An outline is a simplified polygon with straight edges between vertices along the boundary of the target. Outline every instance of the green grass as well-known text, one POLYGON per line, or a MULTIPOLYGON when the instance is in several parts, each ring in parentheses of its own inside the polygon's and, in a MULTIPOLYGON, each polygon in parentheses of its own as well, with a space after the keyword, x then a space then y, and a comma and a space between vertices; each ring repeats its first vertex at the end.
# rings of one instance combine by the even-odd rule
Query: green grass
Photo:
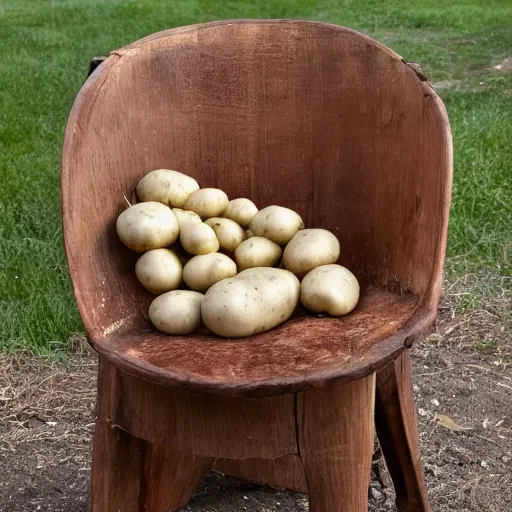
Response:
POLYGON ((59 162, 64 127, 72 102, 82 83, 91 57, 104 54, 150 33, 170 27, 217 19, 252 17, 269 18, 285 17, 314 19, 348 26, 375 37, 391 47, 407 60, 420 63, 431 80, 438 83, 451 119, 455 148, 455 180, 447 268, 451 277, 467 273, 494 273, 502 276, 511 274, 512 242, 512 74, 492 72, 487 69, 512 55, 512 5, 509 1, 396 1, 232 0, 137 0, 1 0, 0 12, 0 174, 0 348, 9 350, 26 348, 39 354, 67 350, 71 333, 81 331, 64 257, 60 219, 59 188, 59 162))

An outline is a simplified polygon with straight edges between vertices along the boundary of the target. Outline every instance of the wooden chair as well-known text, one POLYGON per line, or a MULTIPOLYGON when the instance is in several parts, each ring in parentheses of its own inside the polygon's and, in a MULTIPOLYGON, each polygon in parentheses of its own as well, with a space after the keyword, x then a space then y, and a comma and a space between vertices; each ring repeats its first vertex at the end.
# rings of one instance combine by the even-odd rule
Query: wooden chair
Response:
POLYGON ((400 57, 371 38, 338 26, 302 21, 234 21, 191 26, 157 33, 113 52, 85 83, 74 104, 66 130, 62 164, 62 204, 66 249, 78 307, 91 343, 99 355, 98 412, 92 468, 92 508, 94 512, 125 511, 165 512, 183 507, 212 465, 259 483, 308 490, 312 512, 366 511, 374 424, 395 486, 399 511, 429 511, 420 462, 417 426, 412 394, 409 348, 435 321, 441 286, 451 188, 451 137, 446 111, 433 89, 400 57), (136 280, 133 268, 137 255, 124 248, 115 232, 115 219, 125 207, 123 194, 135 201, 134 186, 146 172, 160 167, 176 169, 195 177, 202 186, 223 188, 231 198, 250 197, 260 208, 274 203, 296 209, 308 226, 333 230, 341 244, 341 263, 354 271, 363 289, 359 307, 347 318, 319 318, 302 313, 271 331, 248 338, 228 340, 207 334, 169 337, 154 330, 146 317, 151 297, 136 280))

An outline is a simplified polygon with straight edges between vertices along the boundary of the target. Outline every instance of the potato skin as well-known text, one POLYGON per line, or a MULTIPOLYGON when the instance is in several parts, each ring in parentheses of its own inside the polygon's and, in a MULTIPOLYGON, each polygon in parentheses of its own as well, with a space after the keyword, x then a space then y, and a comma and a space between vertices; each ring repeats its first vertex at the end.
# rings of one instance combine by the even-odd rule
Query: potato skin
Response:
POLYGON ((168 334, 180 335, 191 333, 201 325, 201 304, 205 296, 197 291, 183 290, 175 290, 162 294, 154 299, 149 308, 149 316, 151 321, 156 328, 161 331, 168 334))
POLYGON ((207 218, 221 216, 224 212, 229 202, 228 196, 222 190, 214 188, 204 188, 196 191, 191 194, 184 205, 184 209, 192 211, 199 215, 202 219, 207 218))
POLYGON ((266 267, 246 269, 235 276, 218 282, 207 291, 201 309, 203 322, 212 332, 225 337, 241 337, 267 331, 287 320, 293 312, 298 302, 300 291, 300 282, 290 271, 266 267))
POLYGON ((177 239, 179 232, 179 226, 176 218, 170 208, 159 202, 150 201, 136 204, 131 206, 121 213, 117 219, 116 224, 116 229, 119 237, 125 245, 136 252, 144 252, 149 250, 161 248, 169 246, 177 239))
POLYGON ((324 229, 306 229, 298 231, 286 247, 283 254, 283 263, 285 267, 296 275, 301 278, 310 271, 319 266, 335 263, 338 259, 340 254, 340 245, 336 236, 329 231, 324 229))
POLYGON ((146 174, 139 182, 137 186, 137 194, 141 201, 157 201, 172 207, 179 207, 183 206, 190 195, 197 190, 199 190, 199 185, 196 180, 191 177, 177 171, 165 169, 157 169, 146 174))
POLYGON ((186 264, 183 270, 183 278, 186 284, 193 290, 204 293, 213 285, 219 281, 226 278, 233 277, 237 272, 237 267, 234 261, 226 255, 219 253, 210 253, 208 254, 195 256, 186 264))
POLYGON ((175 215, 177 219, 178 223, 180 227, 184 222, 193 221, 201 222, 201 218, 194 212, 185 210, 178 208, 172 208, 172 211, 175 215))
POLYGON ((210 226, 214 230, 220 245, 221 249, 229 253, 233 253, 240 243, 246 239, 246 233, 242 227, 232 220, 220 217, 213 217, 204 221, 204 223, 210 226))
POLYGON ((356 306, 359 299, 360 289, 359 284, 355 276, 346 268, 336 264, 330 264, 317 267, 308 273, 301 282, 301 303, 307 308, 315 312, 325 312, 333 316, 340 316, 345 315, 352 311, 356 306))
POLYGON ((223 216, 232 220, 244 228, 248 227, 250 222, 254 216, 258 213, 258 209, 254 203, 250 199, 244 198, 237 198, 230 201, 229 202, 223 216))
POLYGON ((182 222, 180 233, 180 242, 182 247, 189 253, 195 255, 206 254, 219 251, 220 244, 212 228, 202 222, 192 221, 182 222))
POLYGON ((283 252, 280 246, 266 238, 254 236, 241 243, 235 250, 235 257, 239 270, 256 267, 271 267, 276 266, 279 262, 283 252))
POLYGON ((257 236, 265 237, 278 244, 283 245, 289 242, 299 229, 304 229, 304 224, 300 216, 291 209, 275 205, 271 205, 261 210, 254 216, 249 225, 249 229, 257 236))
POLYGON ((135 273, 140 283, 149 291, 154 294, 158 294, 173 290, 179 287, 182 280, 183 266, 178 256, 171 250, 162 248, 152 250, 145 253, 137 261, 135 267, 135 273))

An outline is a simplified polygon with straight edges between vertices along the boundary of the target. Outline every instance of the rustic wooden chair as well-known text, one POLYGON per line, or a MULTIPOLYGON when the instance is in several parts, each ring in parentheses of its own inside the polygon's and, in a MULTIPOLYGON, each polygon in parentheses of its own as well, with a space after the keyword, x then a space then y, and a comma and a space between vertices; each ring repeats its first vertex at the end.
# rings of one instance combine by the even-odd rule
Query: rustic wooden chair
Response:
POLYGON ((307 490, 312 512, 366 511, 374 422, 402 511, 429 511, 420 462, 417 425, 412 393, 409 347, 435 320, 440 295, 451 187, 451 137, 446 113, 440 98, 416 70, 388 48, 363 35, 338 26, 302 21, 230 21, 191 26, 158 33, 111 53, 86 82, 74 104, 66 130, 62 167, 62 204, 66 249, 78 307, 91 343, 100 356, 97 421, 92 468, 92 511, 166 512, 183 506, 212 466, 253 481, 307 490), (134 200, 134 186, 146 172, 160 167, 180 170, 196 178, 204 186, 220 187, 231 197, 251 197, 259 207, 277 203, 298 211, 308 226, 330 229, 341 240, 341 263, 354 271, 363 289, 359 307, 346 318, 319 318, 302 313, 271 331, 248 338, 229 340, 203 333, 170 337, 154 330, 146 317, 151 296, 138 284, 133 270, 137 255, 124 248, 115 233, 115 219, 125 207, 124 195, 134 200))

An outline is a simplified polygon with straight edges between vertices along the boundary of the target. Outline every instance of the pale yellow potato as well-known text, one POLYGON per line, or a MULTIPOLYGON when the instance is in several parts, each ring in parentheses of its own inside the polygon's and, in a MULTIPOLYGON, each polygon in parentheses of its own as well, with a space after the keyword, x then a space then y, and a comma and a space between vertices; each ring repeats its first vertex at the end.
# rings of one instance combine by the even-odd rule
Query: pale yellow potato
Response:
POLYGON ((168 249, 162 248, 149 251, 142 255, 137 261, 135 267, 135 272, 138 279, 145 288, 152 293, 158 294, 177 289, 182 281, 183 266, 179 258, 175 252, 168 249))
POLYGON ((219 241, 220 248, 229 253, 233 253, 240 243, 246 239, 246 235, 244 229, 234 221, 226 218, 218 217, 213 217, 204 221, 204 223, 210 226, 214 231, 219 241))
POLYGON ((137 252, 143 252, 154 249, 166 247, 172 244, 177 238, 179 234, 179 226, 176 218, 170 208, 159 202, 150 201, 136 204, 131 206, 119 215, 116 222, 116 229, 119 237, 124 244, 131 249, 137 252))
POLYGON ((137 186, 137 194, 141 201, 157 201, 169 206, 176 207, 180 207, 184 205, 190 195, 199 189, 199 185, 196 180, 184 174, 177 171, 165 169, 158 169, 149 173, 140 180, 137 186))
POLYGON ((229 202, 228 196, 222 190, 214 188, 203 188, 192 193, 184 205, 184 209, 192 211, 199 215, 202 218, 207 218, 221 216, 224 212, 229 202))
POLYGON ((229 202, 223 216, 234 221, 242 227, 247 228, 253 217, 258 213, 258 209, 254 203, 250 199, 244 198, 237 198, 230 201, 229 202))
POLYGON ((251 268, 243 271, 233 277, 222 280, 212 286, 206 293, 201 308, 203 322, 212 332, 225 337, 241 337, 267 331, 287 320, 293 312, 298 302, 300 291, 300 284, 295 275, 286 270, 271 268, 251 268))
POLYGON ((186 264, 183 270, 183 278, 185 282, 191 289, 204 293, 214 284, 225 278, 232 277, 237 274, 237 267, 234 261, 227 256, 221 253, 210 253, 208 254, 195 256, 186 264))
POLYGON ((336 236, 329 231, 324 229, 304 229, 298 231, 286 247, 283 254, 283 261, 284 267, 292 272, 300 278, 316 267, 334 263, 338 260, 340 253, 340 245, 336 236))
POLYGON ((183 290, 174 290, 163 294, 155 298, 152 302, 149 308, 149 317, 154 326, 159 330, 167 334, 182 335, 191 333, 201 325, 201 304, 205 296, 197 291, 183 290))
POLYGON ((242 242, 236 249, 234 254, 239 270, 255 267, 272 267, 278 264, 283 251, 279 245, 266 238, 254 236, 242 242))
POLYGON ((249 225, 249 229, 257 236, 265 237, 280 245, 288 243, 299 230, 304 228, 303 222, 300 216, 291 209, 275 205, 271 205, 261 210, 254 216, 249 225))
POLYGON ((350 313, 356 306, 359 299, 360 289, 359 284, 355 276, 347 269, 340 265, 330 264, 317 267, 309 272, 302 281, 301 286, 301 302, 307 308, 315 312, 325 312, 333 316, 341 316, 350 313))
POLYGON ((194 212, 185 210, 178 208, 172 208, 172 210, 176 217, 180 228, 182 223, 190 221, 194 221, 201 222, 201 218, 194 212))
POLYGON ((189 253, 195 255, 208 254, 219 250, 220 245, 213 229, 202 222, 192 221, 187 221, 182 223, 180 233, 180 242, 182 247, 189 253))

